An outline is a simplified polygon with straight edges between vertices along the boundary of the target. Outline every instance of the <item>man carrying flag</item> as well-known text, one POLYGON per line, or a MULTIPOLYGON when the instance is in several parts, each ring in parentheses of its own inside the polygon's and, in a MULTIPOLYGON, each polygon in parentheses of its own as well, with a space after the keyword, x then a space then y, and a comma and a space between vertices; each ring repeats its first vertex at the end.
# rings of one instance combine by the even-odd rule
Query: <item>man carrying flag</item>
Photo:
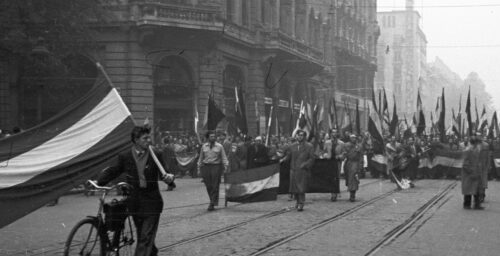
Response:
POLYGON ((160 215, 163 209, 163 202, 157 181, 160 179, 169 185, 173 180, 174 175, 163 173, 162 169, 165 164, 159 154, 151 149, 151 142, 150 129, 146 127, 135 127, 131 133, 131 138, 133 145, 131 149, 119 155, 117 164, 106 169, 98 176, 97 184, 102 187, 120 175, 125 172, 127 179, 127 183, 133 187, 127 201, 127 206, 128 212, 132 215, 137 231, 137 244, 135 254, 144 256, 157 255, 158 251, 155 245, 155 239, 159 223, 160 215))

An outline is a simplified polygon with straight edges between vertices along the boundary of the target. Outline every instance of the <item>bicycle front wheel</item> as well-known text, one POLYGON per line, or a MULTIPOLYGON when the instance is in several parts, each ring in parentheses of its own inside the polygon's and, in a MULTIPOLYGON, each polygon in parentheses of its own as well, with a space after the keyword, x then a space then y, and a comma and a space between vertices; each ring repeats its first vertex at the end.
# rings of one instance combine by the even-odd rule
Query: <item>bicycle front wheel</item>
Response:
POLYGON ((124 221, 122 229, 116 232, 108 231, 108 236, 112 244, 113 248, 109 251, 109 256, 131 256, 135 255, 135 248, 137 243, 136 238, 136 231, 135 226, 133 222, 133 218, 129 215, 124 221))
POLYGON ((98 227, 98 223, 97 219, 90 218, 86 218, 77 223, 71 231, 66 242, 64 250, 64 255, 67 256, 79 255, 86 256, 105 256, 105 250, 104 239, 100 235, 98 227))

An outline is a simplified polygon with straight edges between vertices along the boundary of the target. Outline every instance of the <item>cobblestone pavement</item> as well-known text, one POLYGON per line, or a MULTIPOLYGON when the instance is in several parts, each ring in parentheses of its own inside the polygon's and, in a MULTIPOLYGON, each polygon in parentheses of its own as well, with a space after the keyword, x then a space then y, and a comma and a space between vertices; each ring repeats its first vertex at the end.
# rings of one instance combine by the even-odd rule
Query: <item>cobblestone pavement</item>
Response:
MULTIPOLYGON (((228 208, 221 205, 213 212, 206 212, 208 198, 203 185, 199 179, 179 179, 177 190, 163 192, 165 208, 160 221, 160 226, 156 242, 161 251, 160 255, 251 255, 260 251, 264 255, 364 255, 386 238, 438 194, 455 181, 443 180, 423 180, 418 182, 416 187, 410 190, 394 191, 395 185, 386 180, 364 179, 355 203, 348 202, 348 194, 344 192, 338 202, 330 202, 328 194, 307 194, 305 209, 302 213, 292 209, 294 202, 288 201, 286 195, 280 195, 277 201, 248 204, 229 203, 228 208), (326 223, 321 222, 329 219, 333 221, 326 223), (261 251, 269 246, 270 251, 261 251)), ((500 204, 495 195, 500 191, 500 183, 494 182, 490 183, 485 211, 462 210, 461 205, 460 182, 419 215, 412 224, 399 235, 377 250, 373 255, 498 255, 499 225, 494 221, 500 211, 500 204)), ((97 209, 97 196, 86 197, 80 194, 63 196, 55 207, 44 207, 0 230, 0 255, 60 255, 65 239, 75 223, 87 215, 94 215, 97 209)), ((220 198, 224 198, 222 186, 220 198)))

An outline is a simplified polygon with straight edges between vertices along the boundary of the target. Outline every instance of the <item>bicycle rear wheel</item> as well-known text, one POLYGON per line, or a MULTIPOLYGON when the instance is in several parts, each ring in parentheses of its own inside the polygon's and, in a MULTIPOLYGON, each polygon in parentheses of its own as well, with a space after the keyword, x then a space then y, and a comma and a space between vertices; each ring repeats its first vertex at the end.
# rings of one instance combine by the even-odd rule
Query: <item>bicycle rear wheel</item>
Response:
POLYGON ((109 256, 133 256, 135 253, 136 243, 137 245, 136 236, 136 231, 135 226, 133 222, 133 218, 129 215, 124 222, 123 228, 119 231, 113 232, 108 230, 108 236, 110 241, 114 241, 112 243, 114 248, 109 251, 109 256))
POLYGON ((90 256, 105 256, 105 246, 103 238, 99 235, 98 223, 97 219, 89 218, 85 218, 77 223, 73 228, 70 233, 66 242, 64 250, 64 255, 67 256, 79 255, 90 256))

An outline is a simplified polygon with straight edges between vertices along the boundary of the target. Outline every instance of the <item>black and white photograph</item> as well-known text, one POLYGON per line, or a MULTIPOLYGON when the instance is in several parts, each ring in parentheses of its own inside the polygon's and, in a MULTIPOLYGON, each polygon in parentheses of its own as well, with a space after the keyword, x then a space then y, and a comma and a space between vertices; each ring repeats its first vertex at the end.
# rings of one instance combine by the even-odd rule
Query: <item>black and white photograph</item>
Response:
POLYGON ((496 114, 500 107, 500 39, 500 1, 489 0, 0 0, 0 256, 343 256, 500 256, 500 122, 496 114))

